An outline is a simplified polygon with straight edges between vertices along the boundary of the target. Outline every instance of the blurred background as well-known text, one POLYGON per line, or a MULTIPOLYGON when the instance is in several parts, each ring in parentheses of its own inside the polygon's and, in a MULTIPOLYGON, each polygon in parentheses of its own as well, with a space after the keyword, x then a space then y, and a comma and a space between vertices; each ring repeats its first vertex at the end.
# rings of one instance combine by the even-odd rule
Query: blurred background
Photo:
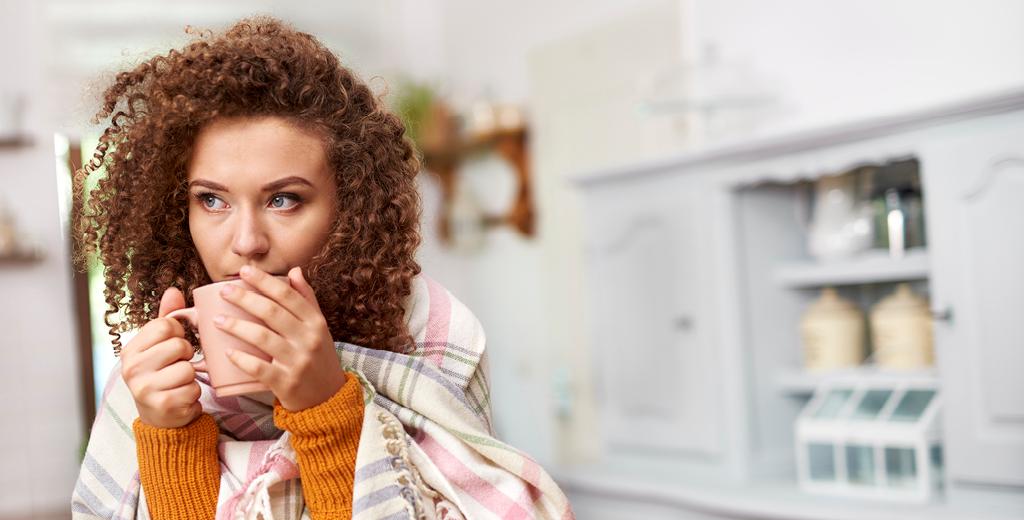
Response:
POLYGON ((251 13, 273 14, 320 38, 403 116, 424 158, 422 267, 474 311, 487 332, 497 436, 535 456, 566 489, 580 518, 1024 518, 1024 330, 1021 325, 1024 253, 1024 3, 1015 0, 935 1, 696 0, 483 2, 463 0, 380 0, 373 2, 0 0, 0 355, 0 383, 7 427, 0 429, 0 519, 64 518, 100 393, 115 362, 105 325, 100 271, 73 273, 69 258, 70 172, 92 153, 100 129, 90 123, 100 92, 116 71, 186 42, 185 26, 220 29, 251 13))

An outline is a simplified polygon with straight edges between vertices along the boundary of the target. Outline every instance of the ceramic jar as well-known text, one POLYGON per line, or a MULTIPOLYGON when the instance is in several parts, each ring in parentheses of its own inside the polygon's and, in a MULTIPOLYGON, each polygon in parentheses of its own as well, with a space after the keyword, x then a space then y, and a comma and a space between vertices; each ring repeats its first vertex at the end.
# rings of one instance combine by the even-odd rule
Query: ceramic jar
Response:
POLYGON ((810 305, 802 317, 800 327, 803 344, 805 368, 809 371, 825 371, 834 369, 858 366, 864 358, 865 323, 863 313, 854 303, 840 297, 835 288, 823 288, 820 298, 810 305))
POLYGON ((908 283, 900 283, 894 293, 886 297, 873 307, 870 317, 875 362, 881 367, 895 369, 921 369, 931 367, 934 363, 932 320, 928 300, 913 293, 908 283))

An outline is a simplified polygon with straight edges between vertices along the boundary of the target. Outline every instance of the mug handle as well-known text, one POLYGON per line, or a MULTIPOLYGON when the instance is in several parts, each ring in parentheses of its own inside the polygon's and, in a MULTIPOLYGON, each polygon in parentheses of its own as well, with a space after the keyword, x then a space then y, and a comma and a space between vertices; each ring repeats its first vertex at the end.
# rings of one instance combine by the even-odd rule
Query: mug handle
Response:
POLYGON ((163 317, 176 319, 182 322, 183 325, 187 325, 194 329, 198 328, 197 310, 193 307, 184 308, 173 311, 163 317))
MULTIPOLYGON (((196 309, 192 307, 174 310, 163 317, 176 319, 184 325, 189 326, 194 330, 198 330, 198 317, 196 309)), ((204 372, 207 371, 205 356, 202 360, 192 363, 196 371, 204 372)))

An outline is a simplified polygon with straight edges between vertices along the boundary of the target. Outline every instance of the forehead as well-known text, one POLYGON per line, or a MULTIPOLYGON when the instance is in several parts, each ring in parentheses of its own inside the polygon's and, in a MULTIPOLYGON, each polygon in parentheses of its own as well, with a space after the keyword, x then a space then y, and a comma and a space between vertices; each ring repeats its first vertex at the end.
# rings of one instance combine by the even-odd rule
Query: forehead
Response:
POLYGON ((266 181, 295 174, 316 183, 329 182, 330 176, 322 139, 311 130, 303 129, 284 119, 276 117, 260 117, 256 118, 219 118, 204 126, 197 136, 189 163, 188 179, 202 178, 228 185, 243 187, 249 184, 260 185, 266 181))

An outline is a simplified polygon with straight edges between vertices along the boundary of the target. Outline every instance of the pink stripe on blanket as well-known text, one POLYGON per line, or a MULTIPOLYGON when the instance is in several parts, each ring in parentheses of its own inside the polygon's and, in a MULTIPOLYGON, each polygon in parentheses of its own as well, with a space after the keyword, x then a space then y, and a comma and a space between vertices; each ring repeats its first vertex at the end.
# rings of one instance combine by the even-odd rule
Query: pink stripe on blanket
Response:
POLYGON ((525 509, 535 509, 534 504, 543 496, 539 489, 532 486, 526 486, 523 492, 517 501, 520 506, 525 509))
POLYGON ((539 480, 541 472, 541 466, 528 457, 524 456, 522 473, 521 477, 529 484, 520 496, 518 502, 521 506, 528 510, 534 509, 533 505, 541 498, 542 494, 539 489, 539 480))
MULTIPOLYGON (((108 377, 108 378, 104 387, 101 399, 101 403, 106 403, 109 395, 113 389, 115 378, 119 378, 122 377, 119 370, 112 370, 108 377)), ((94 426, 105 412, 105 406, 101 406, 96 409, 96 414, 94 418, 94 426)))
POLYGON ((241 402, 238 397, 225 397, 221 398, 213 397, 209 400, 213 403, 210 411, 216 416, 218 409, 230 412, 222 415, 223 419, 220 426, 239 440, 258 440, 248 436, 255 431, 259 434, 259 425, 242 406, 241 402))
POLYGON ((506 495, 494 485, 477 475, 428 434, 423 432, 421 438, 420 445, 429 458, 435 463, 444 475, 458 488, 462 489, 481 505, 501 518, 508 520, 515 520, 532 518, 529 512, 532 508, 527 509, 506 495))
POLYGON ((247 463, 246 481, 251 480, 256 477, 261 464, 266 453, 275 441, 271 440, 267 441, 258 441, 253 443, 250 449, 248 464, 247 463))
POLYGON ((256 440, 260 437, 259 424, 252 419, 249 415, 242 413, 236 413, 228 416, 222 423, 224 429, 231 433, 236 439, 247 441, 252 440, 256 440), (255 431, 256 435, 250 439, 250 434, 255 431))
MULTIPOLYGON (((236 493, 217 510, 217 519, 233 519, 235 511, 239 502, 254 479, 269 472, 275 472, 279 477, 275 482, 281 482, 299 477, 299 469, 297 465, 283 456, 275 456, 265 464, 261 466, 257 463, 257 467, 253 470, 253 465, 254 452, 259 448, 255 445, 250 453, 249 466, 247 470, 247 478, 236 493)), ((269 447, 263 447, 264 455, 269 447)), ((266 442, 273 444, 274 440, 266 442)))
POLYGON ((141 486, 140 472, 136 471, 122 495, 116 514, 113 518, 134 518, 134 514, 130 516, 124 514, 125 507, 130 504, 135 507, 138 503, 139 493, 141 486))
POLYGON ((442 364, 448 341, 449 327, 451 316, 451 302, 445 288, 431 278, 423 276, 428 288, 429 298, 429 309, 425 340, 426 348, 425 358, 438 366, 442 364))
POLYGON ((251 418, 247 417, 245 414, 236 412, 222 414, 221 417, 223 418, 221 426, 223 428, 237 437, 242 429, 254 423, 251 418))
POLYGON ((541 466, 528 455, 522 454, 523 460, 522 478, 535 487, 540 487, 541 466))
POLYGON ((272 469, 282 477, 282 481, 297 478, 299 477, 299 467, 296 463, 284 457, 275 457, 272 469))
POLYGON ((211 393, 210 401, 217 407, 224 410, 233 412, 244 413, 240 401, 237 397, 215 397, 211 393))

